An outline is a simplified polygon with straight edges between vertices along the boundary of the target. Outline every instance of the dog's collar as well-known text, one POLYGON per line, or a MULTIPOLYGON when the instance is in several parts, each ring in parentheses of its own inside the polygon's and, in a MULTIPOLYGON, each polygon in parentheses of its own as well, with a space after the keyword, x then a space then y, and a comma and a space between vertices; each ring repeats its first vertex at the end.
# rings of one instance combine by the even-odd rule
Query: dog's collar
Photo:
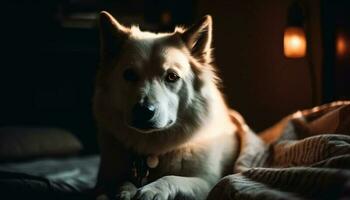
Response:
POLYGON ((137 187, 141 187, 147 184, 148 182, 148 180, 149 172, 151 168, 155 168, 157 167, 159 163, 159 159, 158 156, 152 155, 148 156, 138 155, 133 155, 132 163, 131 176, 132 181, 137 187))

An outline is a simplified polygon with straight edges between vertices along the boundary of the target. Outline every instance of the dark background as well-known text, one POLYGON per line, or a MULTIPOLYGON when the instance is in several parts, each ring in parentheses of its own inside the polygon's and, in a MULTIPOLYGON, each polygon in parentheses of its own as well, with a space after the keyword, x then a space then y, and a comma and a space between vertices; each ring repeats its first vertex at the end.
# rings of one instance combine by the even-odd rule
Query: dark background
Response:
MULTIPOLYGON (((71 131, 81 139, 88 153, 96 151, 95 127, 91 111, 91 102, 95 74, 98 63, 98 30, 96 24, 96 14, 101 10, 109 10, 124 24, 140 24, 141 28, 154 31, 171 31, 175 24, 189 25, 205 14, 212 14, 214 21, 214 45, 217 65, 224 82, 224 90, 229 104, 241 113, 255 130, 259 131, 271 125, 282 117, 296 110, 310 107, 314 105, 340 99, 350 99, 350 71, 350 49, 346 56, 339 57, 336 53, 336 37, 339 31, 350 38, 350 18, 349 14, 350 2, 345 0, 301 0, 306 15, 305 22, 305 29, 309 37, 308 56, 300 59, 289 59, 283 56, 283 32, 286 26, 288 8, 293 0, 254 0, 250 1, 242 0, 220 1, 200 0, 106 0, 102 1, 90 0, 54 0, 50 1, 30 0, 1 1, 2 14, 1 33, 2 63, 0 67, 0 126, 62 127, 71 131), (309 67, 312 66, 315 72, 315 101, 313 101, 309 67)), ((350 39, 347 46, 350 48, 350 39)))

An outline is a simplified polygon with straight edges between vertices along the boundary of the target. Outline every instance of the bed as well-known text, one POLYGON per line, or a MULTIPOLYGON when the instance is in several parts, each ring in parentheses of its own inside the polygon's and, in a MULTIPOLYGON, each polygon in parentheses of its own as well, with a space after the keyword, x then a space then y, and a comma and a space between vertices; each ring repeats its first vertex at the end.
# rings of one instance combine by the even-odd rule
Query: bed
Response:
MULTIPOLYGON (((247 127, 239 132, 240 152, 234 168, 231 175, 225 177, 219 181, 209 194, 208 200, 221 199, 225 200, 266 199, 270 200, 279 199, 350 199, 350 102, 342 101, 328 104, 310 109, 297 112, 285 117, 278 123, 262 132, 257 134, 247 127)), ((82 156, 78 154, 82 147, 78 140, 72 135, 61 130, 31 129, 6 128, 0 130, 0 139, 2 143, 0 150, 0 199, 94 199, 94 193, 93 188, 96 180, 99 161, 99 155, 88 155, 82 156), (22 132, 31 132, 27 135, 19 137, 22 132), (55 142, 59 139, 65 145, 55 142), (31 146, 34 142, 35 146, 31 146)))
POLYGON ((93 195, 93 190, 96 180, 99 162, 99 157, 97 154, 89 155, 81 155, 80 153, 83 148, 79 140, 71 133, 65 130, 54 128, 39 128, 17 127, 5 127, 0 129, 0 139, 1 143, 0 150, 0 199, 83 199, 91 199, 93 195))

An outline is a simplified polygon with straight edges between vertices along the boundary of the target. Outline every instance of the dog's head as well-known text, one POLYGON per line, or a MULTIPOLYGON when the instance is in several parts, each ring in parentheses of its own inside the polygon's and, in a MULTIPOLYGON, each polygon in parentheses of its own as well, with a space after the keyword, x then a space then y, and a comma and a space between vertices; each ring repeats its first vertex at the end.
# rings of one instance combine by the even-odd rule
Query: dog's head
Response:
POLYGON ((158 33, 142 32, 136 27, 126 27, 122 25, 107 12, 101 12, 100 17, 101 45, 101 53, 100 84, 108 93, 112 107, 121 114, 124 121, 127 126, 143 133, 167 130, 186 120, 198 120, 195 115, 204 115, 205 110, 205 95, 202 91, 203 79, 210 78, 213 74, 210 69, 211 57, 211 47, 212 21, 210 16, 206 16, 198 23, 186 30, 178 27, 173 33, 158 33))

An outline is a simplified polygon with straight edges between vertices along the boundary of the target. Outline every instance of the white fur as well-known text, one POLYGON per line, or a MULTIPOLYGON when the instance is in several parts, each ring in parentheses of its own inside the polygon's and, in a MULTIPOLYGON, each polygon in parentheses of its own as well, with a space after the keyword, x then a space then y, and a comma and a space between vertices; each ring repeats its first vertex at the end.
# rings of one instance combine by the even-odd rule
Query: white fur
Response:
MULTIPOLYGON (((186 41, 182 41, 178 34, 185 34, 184 29, 173 33, 159 34, 142 32, 136 27, 129 29, 116 27, 128 36, 122 47, 123 51, 119 54, 118 59, 102 60, 97 80, 94 101, 94 111, 99 132, 98 136, 101 149, 101 162, 98 185, 103 185, 107 182, 120 179, 129 168, 124 163, 130 162, 129 158, 130 152, 146 155, 156 155, 159 159, 159 165, 150 171, 150 183, 138 189, 129 182, 122 183, 117 191, 118 198, 125 199, 199 199, 205 199, 207 194, 214 184, 226 173, 232 171, 238 148, 237 140, 235 135, 236 129, 230 118, 230 112, 217 86, 217 78, 208 59, 201 59, 201 52, 192 52, 191 46, 186 47, 186 41), (140 96, 146 96, 158 106, 154 119, 159 127, 145 132, 130 128, 128 121, 132 107, 140 96), (140 80, 136 83, 129 83, 124 80, 121 75, 126 68, 131 68, 140 74, 140 80), (182 79, 173 84, 164 82, 164 76, 169 69, 176 71, 182 79), (169 120, 174 120, 174 124, 166 125, 169 120)), ((207 30, 211 31, 211 17, 206 17, 200 26, 193 26, 201 30, 192 30, 191 34, 201 34, 205 31, 200 29, 210 26, 207 30)), ((203 44, 203 52, 206 58, 210 52, 211 32, 206 34, 208 44, 203 44)), ((105 14, 107 18, 112 17, 105 14)))

